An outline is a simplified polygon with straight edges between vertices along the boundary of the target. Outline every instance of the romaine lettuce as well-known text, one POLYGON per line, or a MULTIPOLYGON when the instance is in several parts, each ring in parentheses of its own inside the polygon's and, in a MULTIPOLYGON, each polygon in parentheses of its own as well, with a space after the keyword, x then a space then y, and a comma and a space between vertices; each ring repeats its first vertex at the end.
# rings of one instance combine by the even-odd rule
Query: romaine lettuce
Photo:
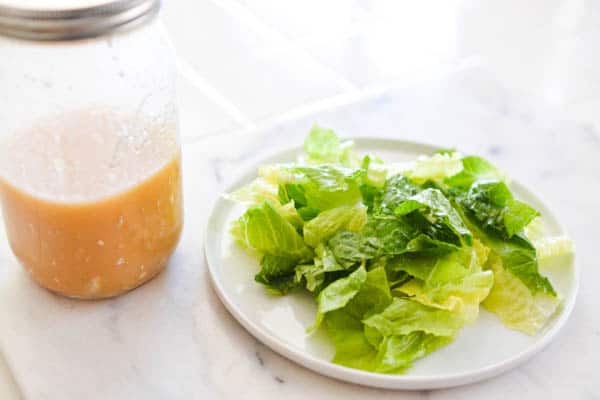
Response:
POLYGON ((383 373, 403 373, 417 360, 452 341, 463 326, 476 321, 481 305, 498 315, 506 326, 531 334, 537 333, 560 306, 560 297, 548 279, 539 273, 538 261, 572 252, 574 244, 566 237, 546 238, 538 211, 513 195, 504 175, 483 158, 472 156, 464 157, 452 150, 421 157, 411 163, 387 164, 372 154, 358 158, 351 141, 342 142, 332 130, 315 125, 305 140, 305 155, 296 163, 267 165, 260 168, 258 179, 226 197, 249 205, 245 213, 233 223, 232 234, 239 244, 258 256, 261 268, 254 279, 272 293, 285 294, 293 289, 304 290, 314 295, 318 311, 311 332, 323 326, 335 347, 333 362, 354 368, 383 373))
POLYGON ((317 247, 319 244, 328 240, 336 233, 341 230, 346 230, 355 232, 359 232, 367 221, 367 208, 361 203, 350 206, 343 206, 322 212, 304 225, 303 230, 304 241, 310 246, 317 247))
POLYGON ((546 322, 555 312, 560 304, 560 298, 544 292, 538 292, 532 293, 524 283, 504 268, 502 258, 495 254, 491 254, 488 266, 494 274, 495 282, 489 295, 483 302, 483 306, 490 311, 498 315, 504 324, 511 328, 519 330, 531 335, 535 334, 544 326, 546 322))

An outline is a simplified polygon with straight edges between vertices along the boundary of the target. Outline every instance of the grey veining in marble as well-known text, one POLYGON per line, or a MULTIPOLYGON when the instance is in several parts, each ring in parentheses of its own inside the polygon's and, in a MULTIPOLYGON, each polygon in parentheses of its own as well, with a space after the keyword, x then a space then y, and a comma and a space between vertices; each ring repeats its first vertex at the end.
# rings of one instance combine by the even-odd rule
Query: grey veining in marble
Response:
POLYGON ((8 252, 6 241, 0 236, 0 347, 27 399, 229 399, 233 400, 272 399, 432 399, 595 399, 600 398, 600 315, 597 311, 600 275, 597 244, 600 232, 600 133, 588 126, 562 119, 560 111, 513 95, 480 70, 472 69, 426 84, 391 91, 370 100, 271 127, 252 136, 221 135, 184 147, 186 223, 184 236, 168 270, 143 287, 117 299, 99 302, 82 302, 56 297, 30 283, 8 252), (550 204, 576 241, 582 283, 576 308, 567 326, 551 346, 520 368, 485 382, 447 390, 402 393, 355 386, 319 376, 275 354, 243 330, 220 303, 209 282, 202 247, 205 223, 212 203, 230 175, 239 170, 240 165, 270 149, 300 142, 313 122, 332 127, 345 136, 380 136, 416 140, 484 155, 540 194, 550 204))

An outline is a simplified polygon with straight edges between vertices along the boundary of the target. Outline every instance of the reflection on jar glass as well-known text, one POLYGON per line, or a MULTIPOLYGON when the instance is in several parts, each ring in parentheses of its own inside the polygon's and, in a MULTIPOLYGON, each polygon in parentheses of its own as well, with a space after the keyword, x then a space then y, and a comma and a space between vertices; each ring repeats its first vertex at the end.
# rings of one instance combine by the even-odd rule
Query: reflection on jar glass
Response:
POLYGON ((158 9, 158 1, 133 0, 114 2, 112 7, 96 4, 90 9, 65 9, 51 12, 65 13, 64 27, 54 16, 51 29, 43 24, 45 10, 0 9, 0 52, 4 55, 0 71, 0 84, 3 94, 0 98, 0 195, 7 234, 13 251, 31 277, 42 286, 63 295, 81 298, 100 298, 114 296, 141 285, 163 269, 176 246, 182 229, 181 166, 174 89, 174 72, 173 57, 155 17, 158 9), (3 15, 15 15, 9 25, 3 19, 3 15), (94 10, 94 23, 89 22, 89 11, 94 10), (87 22, 77 25, 77 18, 87 18, 87 22), (36 24, 24 23, 33 18, 36 24))

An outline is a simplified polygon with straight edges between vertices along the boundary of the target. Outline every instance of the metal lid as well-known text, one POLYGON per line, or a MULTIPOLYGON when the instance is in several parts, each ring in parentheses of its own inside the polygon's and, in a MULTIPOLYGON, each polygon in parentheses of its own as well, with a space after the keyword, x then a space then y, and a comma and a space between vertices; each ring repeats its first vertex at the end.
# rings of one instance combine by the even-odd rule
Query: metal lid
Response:
POLYGON ((66 8, 24 7, 22 2, 18 5, 3 5, 0 0, 0 35, 10 36, 23 39, 48 41, 59 40, 68 40, 94 37, 118 30, 129 29, 152 19, 159 12, 161 0, 109 0, 102 2, 95 2, 87 6, 66 8))

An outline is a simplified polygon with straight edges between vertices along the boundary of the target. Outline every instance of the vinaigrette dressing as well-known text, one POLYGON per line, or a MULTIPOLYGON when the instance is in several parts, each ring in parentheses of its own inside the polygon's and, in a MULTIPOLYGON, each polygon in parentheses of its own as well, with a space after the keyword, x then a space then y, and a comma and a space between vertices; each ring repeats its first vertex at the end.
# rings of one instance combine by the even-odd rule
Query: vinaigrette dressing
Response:
POLYGON ((181 161, 175 126, 99 110, 88 110, 74 113, 55 120, 41 121, 31 128, 10 137, 0 148, 0 194, 7 233, 12 250, 33 279, 44 288, 72 297, 85 298, 100 298, 113 296, 141 285, 162 270, 176 246, 182 229, 181 161))

